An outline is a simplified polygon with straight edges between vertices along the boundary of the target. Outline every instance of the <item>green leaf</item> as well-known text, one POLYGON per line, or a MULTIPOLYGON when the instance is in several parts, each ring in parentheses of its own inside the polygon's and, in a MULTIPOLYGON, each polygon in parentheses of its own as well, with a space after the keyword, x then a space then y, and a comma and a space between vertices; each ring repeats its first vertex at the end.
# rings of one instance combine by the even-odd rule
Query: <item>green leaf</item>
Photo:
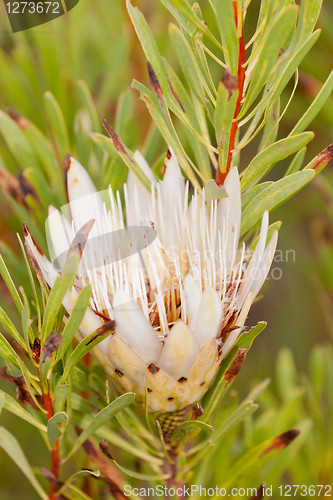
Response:
POLYGON ((212 179, 206 183, 205 186, 205 195, 207 206, 210 206, 212 200, 218 200, 223 198, 227 196, 226 192, 223 186, 218 186, 215 181, 215 180, 212 179))
MULTIPOLYGON (((43 206, 46 207, 57 202, 56 198, 54 197, 49 188, 49 184, 41 171, 34 168, 28 168, 23 170, 23 174, 24 176, 32 186, 36 193, 43 206)), ((59 178, 56 182, 59 183, 59 178)))
POLYGON ((281 56, 278 67, 276 71, 268 82, 264 90, 263 97, 254 109, 240 122, 239 126, 243 126, 248 121, 256 114, 260 117, 261 114, 268 109, 268 104, 274 102, 278 98, 305 56, 310 50, 317 40, 321 31, 317 29, 312 35, 308 37, 298 49, 291 52, 289 50, 281 56))
POLYGON ((69 151, 69 138, 66 123, 63 114, 59 105, 55 98, 51 92, 47 91, 44 95, 44 99, 47 116, 51 129, 55 141, 57 146, 58 152, 61 158, 69 151))
POLYGON ((303 133, 282 139, 271 145, 255 157, 243 173, 241 181, 241 189, 244 190, 249 186, 257 182, 272 168, 275 163, 284 159, 303 148, 315 135, 311 132, 303 132, 303 133))
MULTIPOLYGON (((267 324, 266 322, 259 322, 256 326, 251 328, 249 332, 244 332, 239 338, 230 352, 222 362, 218 375, 213 385, 204 400, 204 407, 205 411, 204 416, 204 420, 209 419, 215 409, 220 403, 224 395, 224 391, 226 387, 224 376, 231 365, 239 349, 242 348, 250 349, 254 340, 265 328, 267 324)), ((229 383, 227 388, 229 388, 229 383)))
POLYGON ((45 310, 42 328, 41 333, 41 345, 42 347, 46 339, 49 335, 56 321, 59 310, 62 306, 63 299, 72 286, 75 277, 75 273, 69 273, 67 274, 64 272, 62 277, 57 278, 52 288, 49 296, 47 302, 45 310))
POLYGON ((180 436, 182 432, 189 433, 193 432, 194 431, 199 431, 203 430, 205 431, 214 432, 214 430, 213 426, 208 424, 205 422, 197 420, 192 420, 194 421, 187 421, 182 423, 178 425, 176 430, 175 431, 173 438, 179 437, 180 436))
POLYGON ((12 347, 3 334, 0 333, 0 356, 8 362, 14 366, 19 369, 19 365, 17 361, 17 355, 12 347))
POLYGON ((25 168, 29 166, 36 165, 34 158, 33 152, 30 145, 21 129, 13 119, 9 117, 6 113, 0 110, 0 132, 4 139, 8 147, 18 164, 20 169, 25 168))
MULTIPOLYGON (((67 488, 72 486, 72 483, 77 480, 75 479, 79 479, 82 477, 88 476, 92 476, 96 478, 99 478, 101 474, 99 470, 94 471, 92 470, 85 469, 77 472, 71 475, 57 491, 57 495, 60 496, 62 492, 66 491, 67 488)), ((85 495, 83 496, 75 496, 75 500, 80 500, 81 498, 85 500, 88 499, 92 498, 85 495)))
POLYGON ((79 328, 84 316, 90 301, 91 293, 91 289, 90 285, 83 288, 78 297, 71 314, 69 318, 63 331, 62 337, 62 341, 58 349, 57 354, 57 361, 62 359, 68 347, 70 346, 73 339, 79 328))
POLYGON ((173 15, 178 21, 184 29, 192 35, 196 27, 201 33, 204 33, 222 52, 226 52, 224 48, 216 39, 204 23, 205 22, 196 16, 187 0, 161 0, 165 6, 173 15))
POLYGON ((204 102, 205 94, 202 82, 203 77, 199 68, 193 52, 190 45, 181 31, 175 25, 171 24, 169 27, 169 32, 170 38, 184 75, 188 86, 199 97, 200 102, 204 102))
POLYGON ((172 109, 179 106, 175 99, 170 88, 167 75, 157 44, 143 15, 138 8, 133 6, 130 0, 127 0, 126 5, 134 27, 147 59, 151 64, 156 75, 168 105, 172 109))
POLYGON ((48 421, 47 426, 47 434, 49 443, 52 449, 54 448, 56 441, 62 436, 63 432, 63 427, 67 425, 68 421, 68 415, 63 411, 54 414, 48 421))
POLYGON ((15 437, 5 429, 2 427, 0 427, 0 445, 3 449, 14 462, 17 466, 23 473, 37 492, 40 498, 44 500, 48 500, 48 496, 39 483, 36 478, 28 461, 15 437))
POLYGON ((246 207, 242 215, 241 235, 243 235, 256 224, 257 221, 262 217, 265 210, 271 211, 274 208, 292 196, 308 183, 314 177, 315 173, 313 170, 303 170, 283 178, 267 187, 256 196, 252 200, 246 207))
POLYGON ((230 134, 237 101, 239 92, 235 90, 228 89, 225 82, 221 81, 218 88, 218 93, 215 114, 214 118, 216 138, 219 152, 220 168, 221 172, 226 172, 228 155, 229 155, 229 150, 230 134))
POLYGON ((241 115, 243 116, 250 107, 266 83, 269 76, 274 67, 281 49, 284 45, 290 34, 296 22, 298 10, 298 6, 288 6, 275 18, 265 31, 265 35, 260 44, 260 48, 251 62, 247 71, 251 74, 251 80, 246 93, 245 101, 243 105, 241 115))
MULTIPOLYGON (((174 150, 178 160, 185 173, 192 184, 200 189, 200 186, 196 177, 194 174, 194 165, 192 164, 192 169, 189 163, 189 159, 185 152, 181 142, 178 137, 170 118, 169 114, 163 113, 157 98, 155 94, 150 91, 143 85, 138 82, 134 81, 131 86, 140 92, 140 97, 146 105, 163 138, 167 145, 171 145, 174 150)), ((198 175, 202 176, 201 172, 196 168, 198 175)))
POLYGON ((0 256, 0 273, 14 301, 16 307, 19 313, 21 313, 23 308, 23 303, 6 266, 4 261, 1 255, 0 256))
POLYGON ((307 110, 292 130, 289 135, 293 135, 297 134, 302 131, 313 121, 324 105, 330 96, 332 92, 333 86, 333 71, 332 71, 316 97, 311 104, 307 109, 307 110))
POLYGON ((306 146, 299 151, 297 153, 293 159, 285 175, 286 176, 290 175, 300 170, 302 166, 305 156, 307 150, 306 146))
POLYGON ((310 34, 311 34, 315 26, 322 6, 323 0, 305 0, 300 3, 300 12, 298 20, 297 28, 295 33, 292 47, 294 47, 299 41, 304 39, 310 34))
POLYGON ((8 316, 4 310, 0 307, 0 323, 25 350, 26 346, 24 341, 22 337, 8 316))
POLYGON ((245 208, 255 196, 269 186, 273 185, 275 183, 272 181, 266 181, 261 183, 254 186, 254 187, 250 188, 243 193, 242 194, 241 198, 242 204, 242 212, 243 212, 245 208))
POLYGON ((112 402, 98 413, 89 424, 87 428, 83 430, 83 431, 76 440, 73 447, 67 456, 64 461, 68 460, 80 447, 84 442, 87 439, 98 430, 101 426, 110 421, 110 419, 126 408, 134 401, 135 397, 134 393, 127 393, 122 395, 112 402))
POLYGON ((37 428, 45 433, 47 431, 47 427, 33 414, 28 411, 13 398, 7 393, 0 392, 3 397, 3 408, 13 414, 37 428))
POLYGON ((82 340, 77 346, 71 354, 67 361, 65 366, 64 371, 62 378, 62 383, 66 383, 67 379, 70 374, 72 369, 73 369, 83 356, 89 352, 109 335, 108 331, 103 335, 96 335, 96 332, 93 332, 82 340))
MULTIPOLYGON (((55 157, 55 153, 50 142, 40 130, 31 122, 24 118, 25 127, 23 131, 31 146, 44 172, 47 176, 51 183, 51 187, 56 187, 56 193, 59 197, 59 201, 65 203, 65 192, 63 187, 62 170, 56 163, 55 157)), ((37 168, 33 170, 37 173, 37 168)))
POLYGON ((236 75, 238 70, 238 65, 239 43, 234 14, 233 5, 230 0, 213 0, 212 3, 214 7, 218 25, 222 40, 222 44, 226 51, 226 63, 232 74, 236 75))
POLYGON ((240 405, 226 420, 220 428, 215 429, 215 433, 208 438, 204 440, 198 445, 189 450, 189 455, 194 455, 194 457, 189 460, 187 466, 190 468, 196 466, 198 462, 204 458, 207 453, 209 453, 212 443, 216 443, 232 429, 232 428, 240 423, 249 416, 257 410, 258 405, 250 401, 248 401, 240 405))
POLYGON ((276 102, 271 106, 267 113, 267 117, 263 132, 260 141, 258 148, 258 153, 265 149, 270 145, 275 142, 278 132, 279 127, 280 111, 280 98, 278 98, 276 102))
MULTIPOLYGON (((281 227, 282 223, 281 221, 277 221, 272 224, 269 225, 267 233, 267 240, 268 242, 276 229, 278 232, 281 227)), ((249 249, 250 250, 254 251, 258 242, 259 238, 259 233, 251 242, 249 249)))
POLYGON ((134 159, 133 154, 128 148, 123 145, 123 150, 117 151, 115 147, 111 138, 110 138, 98 133, 92 134, 93 140, 105 151, 113 157, 115 153, 119 155, 127 167, 131 170, 145 187, 150 190, 151 186, 150 182, 145 175, 142 170, 137 164, 134 159))
POLYGON ((77 89, 80 99, 85 110, 87 110, 89 114, 90 120, 96 132, 101 129, 101 125, 93 98, 85 81, 81 80, 76 82, 77 89))

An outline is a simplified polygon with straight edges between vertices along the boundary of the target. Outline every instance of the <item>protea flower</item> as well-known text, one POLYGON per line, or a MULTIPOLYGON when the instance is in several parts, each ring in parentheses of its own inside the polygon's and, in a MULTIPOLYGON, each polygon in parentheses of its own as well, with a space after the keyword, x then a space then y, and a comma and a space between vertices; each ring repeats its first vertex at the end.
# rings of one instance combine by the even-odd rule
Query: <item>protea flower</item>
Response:
MULTIPOLYGON (((104 203, 84 168, 75 159, 70 158, 67 173, 67 188, 71 221, 51 206, 48 222, 53 257, 65 256, 74 237, 83 234, 87 240, 73 289, 65 298, 64 305, 70 314, 81 288, 89 282, 93 288, 89 307, 80 328, 81 335, 88 335, 107 323, 113 325, 109 336, 95 348, 97 355, 112 377, 119 390, 134 391, 142 403, 146 394, 150 411, 168 412, 175 411, 199 400, 208 389, 219 369, 221 362, 232 347, 241 333, 251 305, 267 276, 276 249, 277 231, 267 244, 268 212, 263 215, 258 243, 252 257, 247 254, 244 244, 239 248, 241 213, 241 199, 239 177, 236 166, 230 170, 224 184, 226 197, 206 203, 204 189, 201 194, 196 190, 190 195, 190 187, 183 177, 174 153, 170 147, 165 159, 163 180, 158 182, 141 154, 137 151, 134 156, 137 163, 151 183, 151 193, 130 172, 123 190, 125 211, 123 210, 120 193, 114 194, 109 186, 108 201, 104 203), (156 237, 139 248, 135 246, 129 230, 133 226, 156 230, 156 237), (103 237, 112 234, 117 234, 116 240, 103 237), (89 240, 96 243, 89 246, 89 240)), ((59 270, 42 254, 26 227, 25 235, 28 252, 51 288, 59 274, 59 270)))

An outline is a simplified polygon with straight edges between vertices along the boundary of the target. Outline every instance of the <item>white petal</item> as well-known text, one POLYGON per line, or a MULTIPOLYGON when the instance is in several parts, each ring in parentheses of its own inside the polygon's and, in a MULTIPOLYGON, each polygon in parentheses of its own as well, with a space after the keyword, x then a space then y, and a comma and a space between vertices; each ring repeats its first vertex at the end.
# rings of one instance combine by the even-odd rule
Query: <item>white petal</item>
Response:
POLYGON ((88 173, 77 160, 71 157, 70 160, 70 165, 67 171, 67 186, 70 209, 77 231, 86 223, 93 218, 97 221, 91 232, 91 236, 99 234, 103 231, 97 229, 101 227, 103 215, 103 204, 99 195, 88 173))
POLYGON ((24 225, 25 242, 27 249, 30 259, 33 258, 36 262, 39 267, 42 274, 44 278, 48 285, 52 288, 56 280, 60 275, 51 262, 50 262, 37 245, 30 232, 26 226, 24 225))
MULTIPOLYGON (((127 186, 128 196, 126 201, 127 217, 127 224, 135 225, 149 220, 150 213, 149 209, 150 199, 150 193, 130 169, 127 180, 127 186)), ((135 161, 153 186, 157 183, 156 179, 150 167, 142 155, 139 151, 135 151, 134 156, 135 161)))
MULTIPOLYGON (((145 175, 149 180, 152 184, 156 184, 156 179, 152 170, 147 162, 143 156, 140 152, 140 151, 136 150, 134 153, 134 159, 145 175)), ((132 171, 129 171, 129 177, 132 173, 134 175, 132 171)))
POLYGON ((208 287, 203 291, 202 297, 198 311, 194 332, 201 348, 203 346, 210 340, 216 338, 220 331, 222 319, 223 306, 219 295, 212 287, 208 287))
POLYGON ((266 278, 272 263, 274 256, 277 244, 278 236, 278 231, 274 231, 274 232, 264 252, 260 265, 259 272, 254 281, 252 285, 253 301, 261 289, 261 288, 266 278))
POLYGON ((238 246, 241 220, 241 194, 239 176, 237 167, 233 167, 228 174, 224 183, 224 187, 228 196, 219 200, 217 211, 217 219, 218 228, 221 232, 223 239, 223 249, 225 253, 225 258, 227 270, 233 267, 235 260, 238 246))
POLYGON ((120 336, 126 343, 130 345, 135 352, 147 363, 155 362, 159 358, 162 346, 157 334, 152 327, 137 303, 130 299, 121 289, 115 292, 114 301, 114 318, 116 322, 116 334, 120 336))
POLYGON ((191 329, 182 321, 178 321, 170 330, 163 346, 161 356, 158 362, 158 366, 164 370, 176 380, 182 377, 186 377, 188 374, 187 372, 190 365, 199 352, 199 345, 191 329))
POLYGON ((245 299, 248 295, 249 291, 253 289, 253 283, 260 275, 261 264, 263 257, 267 236, 268 227, 269 221, 268 213, 266 210, 262 219, 260 232, 258 242, 250 262, 244 274, 243 280, 239 290, 239 294, 237 300, 237 305, 240 309, 243 306, 245 299))
POLYGON ((49 206, 49 214, 46 223, 46 231, 49 251, 52 262, 57 261, 60 268, 63 268, 67 253, 74 237, 74 232, 68 220, 56 209, 52 206, 49 206))
POLYGON ((178 252, 181 248, 184 237, 182 223, 184 216, 184 211, 183 207, 185 188, 185 181, 183 177, 175 155, 170 147, 164 162, 165 170, 163 180, 159 183, 158 206, 159 210, 157 220, 157 227, 162 243, 170 249, 178 252))
POLYGON ((191 329, 194 329, 198 312, 202 294, 201 288, 191 274, 188 274, 184 280, 184 289, 186 301, 186 311, 189 325, 191 329))

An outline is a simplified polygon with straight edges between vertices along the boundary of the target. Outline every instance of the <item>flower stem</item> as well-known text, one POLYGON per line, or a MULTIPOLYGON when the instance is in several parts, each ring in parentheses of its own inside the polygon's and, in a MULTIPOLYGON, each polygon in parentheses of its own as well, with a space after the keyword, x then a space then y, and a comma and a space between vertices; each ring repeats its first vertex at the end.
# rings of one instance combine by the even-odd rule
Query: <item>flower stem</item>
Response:
MULTIPOLYGON (((56 441, 53 448, 51 454, 51 471, 54 477, 54 482, 51 486, 49 494, 49 500, 56 500, 57 485, 59 474, 59 462, 60 464, 59 455, 59 440, 56 441)), ((54 416, 54 412, 51 398, 49 392, 44 392, 41 381, 39 366, 38 364, 38 372, 41 386, 45 409, 46 409, 47 413, 48 420, 54 416)))
MULTIPOLYGON (((233 151, 235 143, 236 134, 238 129, 238 122, 237 118, 239 113, 240 108, 243 94, 244 83, 245 79, 245 70, 244 66, 245 60, 245 48, 243 32, 243 24, 241 30, 241 34, 239 38, 239 47, 238 68, 237 72, 238 82, 238 96, 237 100, 232 124, 230 132, 230 136, 226 169, 225 172, 221 172, 220 168, 217 169, 216 176, 216 183, 222 186, 230 169, 233 151)), ((237 0, 233 0, 233 4, 236 27, 237 29, 239 21, 238 15, 237 0)), ((239 22, 243 22, 241 18, 239 22)))

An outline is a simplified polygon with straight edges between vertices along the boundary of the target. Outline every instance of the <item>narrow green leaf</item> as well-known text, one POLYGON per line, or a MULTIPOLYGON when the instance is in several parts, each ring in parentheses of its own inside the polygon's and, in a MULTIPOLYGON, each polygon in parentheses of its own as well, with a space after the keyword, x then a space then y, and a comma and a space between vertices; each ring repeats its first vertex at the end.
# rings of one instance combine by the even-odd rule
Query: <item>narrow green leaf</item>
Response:
POLYGON ((26 346, 24 341, 22 337, 12 322, 4 310, 0 307, 0 323, 25 350, 26 346))
POLYGON ((28 461, 15 437, 4 428, 0 426, 0 445, 3 449, 14 462, 17 466, 23 473, 37 492, 40 498, 44 500, 48 500, 48 496, 39 483, 36 478, 28 461))
POLYGON ((298 10, 298 6, 288 6, 272 22, 265 31, 265 36, 260 45, 260 49, 249 66, 248 71, 251 75, 250 83, 246 92, 246 97, 241 111, 242 117, 246 113, 266 83, 269 76, 275 65, 281 49, 284 45, 290 34, 296 22, 298 10))
MULTIPOLYGON (((23 174, 24 176, 32 186, 45 209, 51 204, 53 204, 57 201, 52 192, 50 192, 49 186, 50 186, 46 179, 41 171, 34 168, 28 168, 23 170, 23 174)), ((59 184, 59 178, 58 181, 59 184)))
POLYGON ((69 318, 63 331, 62 337, 62 341, 57 352, 57 360, 62 359, 66 351, 70 345, 79 328, 84 316, 90 301, 91 293, 91 289, 90 285, 83 288, 78 297, 71 314, 69 318))
POLYGON ((133 153, 129 149, 123 145, 123 149, 117 151, 111 139, 99 133, 92 134, 93 140, 105 151, 109 154, 114 155, 114 153, 118 154, 128 168, 133 171, 133 172, 143 185, 150 191, 151 186, 149 181, 135 161, 133 157, 133 153))
POLYGON ((287 171, 286 172, 285 176, 287 176, 296 172, 300 170, 302 166, 305 156, 307 150, 306 146, 299 151, 297 153, 293 159, 287 171))
POLYGON ((180 164, 191 183, 200 189, 200 186, 196 177, 193 171, 194 170, 202 177, 201 173, 193 164, 189 165, 189 160, 177 135, 169 115, 163 114, 156 95, 151 92, 143 85, 136 81, 134 81, 131 86, 140 92, 140 97, 146 105, 163 138, 167 145, 171 145, 174 150, 180 164))
POLYGON ((248 231, 262 217, 265 210, 271 211, 271 210, 285 201, 293 195, 308 183, 314 177, 315 173, 313 170, 304 170, 283 178, 269 186, 252 199, 245 209, 242 215, 241 234, 242 235, 248 231))
POLYGON ((64 371, 62 378, 62 383, 66 383, 67 379, 71 372, 71 371, 85 354, 86 354, 107 337, 109 334, 108 332, 101 336, 93 332, 82 340, 77 346, 71 354, 67 361, 65 366, 64 371))
POLYGON ((75 275, 71 273, 65 274, 56 280, 48 298, 45 310, 42 328, 41 333, 41 345, 43 345, 46 339, 50 333, 56 321, 59 310, 62 306, 63 299, 71 287, 73 283, 75 275))
POLYGON ((233 5, 230 0, 213 0, 212 3, 214 7, 218 25, 222 40, 222 44, 226 51, 226 55, 225 56, 227 65, 231 73, 237 75, 238 65, 239 43, 238 38, 234 15, 233 5))
MULTIPOLYGON (((277 221, 269 225, 267 233, 267 241, 269 241, 275 230, 279 231, 281 227, 282 223, 281 221, 277 221)), ((251 242, 250 247, 249 245, 249 250, 254 250, 258 242, 259 238, 259 233, 251 242)))
POLYGON ((92 123, 93 127, 96 132, 101 129, 100 122, 94 101, 92 96, 87 85, 84 80, 79 80, 76 84, 79 96, 82 103, 84 109, 88 111, 91 123, 92 123))
POLYGON ((333 86, 333 71, 332 71, 316 97, 311 104, 307 109, 307 110, 292 130, 289 135, 293 135, 297 134, 301 132, 313 121, 324 105, 330 96, 332 92, 333 86))
POLYGON ((63 428, 67 425, 68 421, 68 415, 63 411, 56 413, 48 420, 47 427, 47 434, 49 443, 52 449, 54 448, 56 441, 62 436, 63 432, 63 428))
POLYGON ((34 155, 29 143, 26 138, 24 134, 20 128, 15 121, 11 118, 4 112, 0 109, 0 132, 13 156, 17 162, 20 169, 25 168, 29 166, 36 166, 34 155))
POLYGON ((127 407, 134 401, 135 397, 134 393, 127 393, 122 395, 100 411, 93 419, 88 426, 80 435, 75 442, 73 447, 67 456, 64 461, 68 460, 80 447, 84 442, 87 439, 98 430, 101 426, 110 421, 111 417, 112 418, 127 407))
POLYGON ((255 108, 241 121, 239 125, 242 126, 256 114, 260 117, 268 108, 268 104, 275 101, 278 98, 305 56, 310 50, 317 40, 321 31, 317 29, 312 35, 307 38, 299 48, 291 53, 289 50, 284 54, 281 57, 278 68, 266 85, 262 98, 255 108))
POLYGON ((245 208, 255 196, 269 186, 273 185, 275 183, 272 181, 267 181, 256 185, 254 187, 247 189, 244 193, 243 192, 241 197, 242 205, 242 212, 243 212, 245 208))
MULTIPOLYGON (((24 129, 23 131, 31 146, 38 160, 40 165, 50 181, 52 187, 57 186, 56 193, 59 197, 59 201, 65 203, 65 192, 63 186, 63 180, 62 178, 63 174, 62 170, 56 162, 54 150, 51 143, 39 129, 30 121, 24 118, 24 129)), ((37 172, 36 168, 34 171, 37 172)))
POLYGON ((300 11, 298 21, 297 28, 294 35, 293 46, 295 46, 299 41, 304 39, 311 34, 315 26, 322 6, 323 0, 305 0, 300 3, 300 11))
MULTIPOLYGON (((94 471, 92 470, 85 469, 77 472, 71 475, 57 491, 57 495, 60 496, 62 492, 66 491, 67 488, 71 486, 73 482, 82 477, 87 476, 92 476, 96 478, 99 478, 101 474, 99 470, 94 471)), ((80 500, 81 498, 85 500, 88 499, 92 498, 85 495, 83 496, 75 496, 75 500, 80 500)))
POLYGON ((240 423, 249 416, 257 410, 258 405, 250 401, 242 404, 229 416, 220 428, 215 429, 215 433, 208 438, 204 440, 198 445, 189 450, 189 455, 195 455, 188 461, 187 465, 190 470, 192 467, 196 466, 199 461, 202 460, 209 451, 213 441, 215 444, 234 427, 240 423))
POLYGON ((19 365, 17 361, 17 355, 12 347, 3 334, 0 333, 0 356, 5 360, 14 366, 19 369, 19 365))
POLYGON ((192 421, 183 422, 177 426, 177 431, 188 432, 200 430, 206 430, 204 431, 214 432, 214 430, 213 426, 208 424, 205 422, 197 420, 192 421))
POLYGON ((284 159, 303 148, 315 135, 311 132, 304 132, 300 134, 280 140, 270 146, 256 156, 245 170, 241 180, 241 189, 243 190, 254 183, 259 181, 272 168, 275 163, 284 159))
POLYGON ((16 307, 19 313, 21 313, 23 308, 23 304, 18 292, 11 277, 3 259, 1 255, 0 256, 0 273, 13 299, 16 307))
POLYGON ((126 0, 127 8, 136 32, 146 56, 147 60, 151 63, 169 107, 172 109, 179 106, 175 99, 170 88, 166 72, 157 44, 143 15, 137 7, 135 7, 131 4, 131 0, 126 0))
POLYGON ((173 15, 185 30, 189 32, 192 35, 196 27, 200 33, 204 33, 222 52, 226 52, 224 48, 213 35, 206 25, 193 11, 190 5, 187 0, 161 0, 165 6, 173 15))
POLYGON ((249 332, 244 332, 239 338, 230 352, 222 362, 218 375, 213 385, 204 400, 204 419, 205 421, 209 419, 215 409, 221 401, 223 397, 223 393, 226 386, 224 377, 226 372, 231 365, 239 349, 245 348, 248 350, 250 349, 254 340, 265 328, 267 324, 266 322, 259 322, 256 326, 252 327, 249 332))
POLYGON ((70 150, 69 143, 69 138, 66 123, 63 114, 59 105, 55 98, 51 92, 47 91, 44 95, 44 99, 47 116, 60 157, 62 157, 70 150))
POLYGON ((278 132, 279 127, 280 111, 280 98, 278 98, 276 102, 270 108, 267 114, 267 118, 262 135, 258 148, 258 152, 259 152, 265 149, 270 145, 275 142, 278 132))
POLYGON ((175 25, 171 24, 169 27, 169 33, 170 39, 178 59, 187 83, 191 90, 195 92, 200 99, 201 102, 204 101, 205 95, 204 89, 202 83, 203 77, 199 68, 193 52, 190 45, 181 31, 175 25))
POLYGON ((205 195, 206 201, 208 206, 210 206, 212 200, 218 200, 223 198, 227 196, 225 190, 222 186, 218 186, 215 181, 215 180, 212 179, 206 183, 205 186, 205 195))
POLYGON ((28 411, 13 398, 9 394, 0 392, 3 397, 3 408, 13 414, 37 428, 42 431, 46 433, 47 428, 36 416, 28 411))

